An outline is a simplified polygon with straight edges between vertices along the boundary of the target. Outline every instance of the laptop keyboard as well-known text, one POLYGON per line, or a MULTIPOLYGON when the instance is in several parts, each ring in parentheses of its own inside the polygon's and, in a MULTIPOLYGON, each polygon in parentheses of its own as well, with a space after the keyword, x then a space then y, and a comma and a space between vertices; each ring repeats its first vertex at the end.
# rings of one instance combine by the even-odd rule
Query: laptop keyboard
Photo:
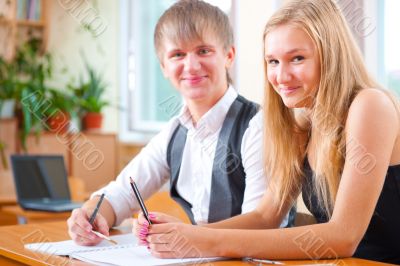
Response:
POLYGON ((54 211, 58 212, 63 211, 70 211, 76 208, 82 207, 82 203, 73 202, 59 201, 50 201, 48 202, 26 202, 21 206, 24 208, 37 210, 50 211, 54 211))

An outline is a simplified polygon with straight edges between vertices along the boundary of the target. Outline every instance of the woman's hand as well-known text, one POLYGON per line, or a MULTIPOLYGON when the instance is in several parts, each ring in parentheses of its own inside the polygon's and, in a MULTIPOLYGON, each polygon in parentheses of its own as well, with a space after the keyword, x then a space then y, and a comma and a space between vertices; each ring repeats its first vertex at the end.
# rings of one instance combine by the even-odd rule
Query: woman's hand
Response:
POLYGON ((161 258, 189 258, 210 257, 218 255, 216 242, 213 236, 215 230, 198 226, 180 223, 168 223, 164 224, 156 224, 152 225, 148 232, 148 236, 147 238, 149 250, 151 251, 152 255, 161 258))
MULTIPOLYGON (((139 245, 144 245, 148 246, 148 242, 146 240, 148 233, 150 227, 148 222, 144 216, 142 212, 141 211, 138 215, 138 219, 133 220, 133 228, 132 230, 134 235, 139 238, 139 245)), ((153 224, 174 223, 181 223, 183 222, 179 219, 173 216, 158 212, 150 212, 149 214, 149 218, 153 224)))

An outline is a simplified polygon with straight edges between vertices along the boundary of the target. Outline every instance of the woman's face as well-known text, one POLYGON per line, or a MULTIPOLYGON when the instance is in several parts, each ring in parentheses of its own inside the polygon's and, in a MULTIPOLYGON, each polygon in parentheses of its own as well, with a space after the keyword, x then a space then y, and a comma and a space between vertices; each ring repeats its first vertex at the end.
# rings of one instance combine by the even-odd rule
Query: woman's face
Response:
POLYGON ((281 97, 285 105, 290 108, 311 107, 319 85, 320 79, 320 63, 317 49, 315 44, 306 32, 299 28, 289 24, 284 24, 275 28, 266 35, 265 40, 265 58, 267 66, 267 78, 274 89, 281 97))

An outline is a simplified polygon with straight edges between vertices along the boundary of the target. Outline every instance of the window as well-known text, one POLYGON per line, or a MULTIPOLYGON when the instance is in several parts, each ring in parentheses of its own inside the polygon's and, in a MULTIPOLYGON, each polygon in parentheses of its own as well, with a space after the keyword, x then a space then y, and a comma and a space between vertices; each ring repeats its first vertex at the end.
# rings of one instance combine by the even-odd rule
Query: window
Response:
POLYGON ((400 49, 400 37, 398 34, 398 25, 400 25, 400 18, 398 14, 398 11, 400 7, 400 1, 396 0, 363 0, 365 8, 365 17, 369 19, 370 27, 371 31, 364 38, 364 45, 365 49, 364 54, 368 68, 375 78, 385 87, 399 95, 400 95, 400 49))
MULTIPOLYGON (((134 140, 144 142, 161 129, 165 122, 178 113, 182 106, 182 100, 180 96, 168 81, 163 77, 155 51, 153 43, 153 35, 155 26, 158 19, 165 10, 173 4, 176 0, 123 0, 121 3, 121 57, 122 61, 121 74, 121 98, 122 104, 121 127, 120 138, 126 141, 130 141, 134 140)), ((218 6, 227 13, 230 11, 231 4, 229 0, 209 0, 210 3, 218 6)))
POLYGON ((163 101, 173 101, 178 107, 181 101, 177 93, 163 76, 156 56, 153 44, 153 34, 156 23, 161 14, 175 1, 172 0, 135 0, 131 1, 123 1, 121 11, 126 17, 122 21, 122 30, 121 35, 125 37, 122 41, 123 50, 124 54, 122 58, 124 62, 122 69, 122 96, 123 106, 121 123, 123 134, 122 139, 128 140, 140 136, 151 135, 151 133, 160 129, 163 122, 167 121, 173 114, 166 114, 162 108, 163 101))
POLYGON ((383 33, 383 45, 382 43, 383 51, 383 78, 382 82, 391 90, 395 91, 400 96, 400 41, 399 30, 400 20, 398 12, 400 9, 400 0, 385 0, 380 2, 383 6, 381 16, 384 30, 383 33))

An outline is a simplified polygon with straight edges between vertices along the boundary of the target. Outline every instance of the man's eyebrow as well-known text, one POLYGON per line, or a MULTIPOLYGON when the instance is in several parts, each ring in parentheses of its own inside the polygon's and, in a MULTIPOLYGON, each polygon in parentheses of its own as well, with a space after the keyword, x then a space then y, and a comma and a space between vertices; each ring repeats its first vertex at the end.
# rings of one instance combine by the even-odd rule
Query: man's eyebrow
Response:
POLYGON ((207 44, 202 44, 196 47, 197 48, 213 48, 214 46, 215 45, 207 44))

